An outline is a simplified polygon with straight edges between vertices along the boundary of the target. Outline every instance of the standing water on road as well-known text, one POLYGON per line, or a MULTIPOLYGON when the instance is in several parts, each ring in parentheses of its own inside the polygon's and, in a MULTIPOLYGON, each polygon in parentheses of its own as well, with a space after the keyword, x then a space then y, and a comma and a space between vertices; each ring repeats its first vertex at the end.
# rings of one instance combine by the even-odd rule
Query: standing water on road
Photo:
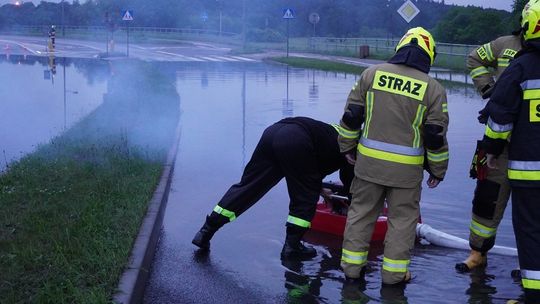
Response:
MULTIPOLYGON (((289 202, 285 183, 281 182, 247 212, 218 231, 212 241, 212 249, 208 255, 199 253, 190 241, 229 186, 238 181, 264 128, 282 118, 289 116, 307 116, 330 123, 339 122, 348 93, 357 79, 354 75, 289 68, 275 65, 248 63, 193 63, 176 65, 177 89, 181 99, 181 117, 182 133, 173 181, 164 223, 164 229, 145 294, 145 303, 344 303, 348 301, 366 302, 429 303, 502 303, 521 294, 520 286, 510 278, 510 270, 517 267, 517 257, 490 255, 487 269, 467 274, 455 273, 454 264, 466 258, 468 251, 418 244, 414 250, 410 269, 414 277, 402 296, 381 289, 380 271, 382 246, 375 246, 370 255, 370 270, 366 277, 365 291, 343 289, 344 276, 339 267, 341 238, 311 231, 305 239, 317 249, 319 255, 311 261, 297 262, 282 262, 279 257, 283 243, 289 202)), ((469 178, 469 168, 477 139, 481 138, 485 128, 477 123, 477 112, 485 105, 471 86, 449 86, 445 84, 448 89, 450 165, 446 178, 437 189, 424 189, 421 202, 422 221, 439 230, 468 239, 471 203, 475 182, 469 178)), ((496 236, 498 245, 515 247, 509 208, 496 236)))
POLYGON ((96 108, 102 103, 103 95, 107 90, 107 81, 110 71, 107 63, 93 60, 13 55, 9 56, 4 55, 0 57, 0 91, 2 95, 0 114, 0 173, 4 170, 8 164, 35 150, 38 145, 48 143, 50 139, 60 134, 96 108))

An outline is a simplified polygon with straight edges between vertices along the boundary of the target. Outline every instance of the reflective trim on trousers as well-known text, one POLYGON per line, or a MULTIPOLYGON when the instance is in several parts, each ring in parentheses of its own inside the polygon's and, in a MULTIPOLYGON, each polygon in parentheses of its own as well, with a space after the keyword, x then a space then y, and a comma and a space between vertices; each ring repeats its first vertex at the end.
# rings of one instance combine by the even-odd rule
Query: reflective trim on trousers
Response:
POLYGON ((304 220, 300 218, 289 215, 287 219, 287 222, 304 228, 308 228, 311 227, 311 223, 308 221, 304 220))
POLYGON ((351 139, 355 139, 359 138, 360 134, 360 131, 351 131, 341 126, 336 124, 332 124, 332 125, 338 133, 338 134, 344 138, 351 139))
POLYGON ((368 251, 364 251, 356 252, 345 249, 342 249, 342 256, 341 260, 347 263, 357 265, 363 265, 367 263, 367 259, 368 251))
POLYGON ((488 238, 490 238, 496 235, 497 229, 495 228, 491 228, 483 225, 474 220, 472 220, 470 224, 470 230, 475 234, 481 237, 488 238))
POLYGON ((217 204, 213 210, 213 211, 226 217, 229 218, 229 221, 232 221, 236 219, 236 216, 234 212, 228 210, 223 208, 218 205, 217 204))
POLYGON ((385 257, 383 257, 383 270, 385 270, 391 272, 398 272, 402 273, 407 271, 408 269, 408 265, 410 264, 410 260, 396 260, 385 257))

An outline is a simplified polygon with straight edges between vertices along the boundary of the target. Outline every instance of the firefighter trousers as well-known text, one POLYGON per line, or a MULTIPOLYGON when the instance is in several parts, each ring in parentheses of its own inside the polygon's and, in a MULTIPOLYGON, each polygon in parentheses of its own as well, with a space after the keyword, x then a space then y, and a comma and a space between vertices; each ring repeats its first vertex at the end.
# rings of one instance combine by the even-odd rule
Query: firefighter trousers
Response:
POLYGON ((354 278, 359 278, 362 269, 367 263, 367 256, 375 223, 384 206, 385 198, 388 206, 388 228, 384 243, 384 255, 382 269, 382 282, 386 284, 393 284, 402 282, 410 264, 411 250, 413 249, 416 236, 416 228, 419 216, 419 205, 421 189, 420 181, 415 188, 396 188, 377 184, 355 177, 351 186, 352 200, 348 212, 343 244, 341 265, 347 277, 354 278))
POLYGON ((276 123, 265 130, 250 160, 244 170, 240 182, 231 186, 218 203, 214 211, 228 217, 232 221, 252 206, 285 176, 290 199, 288 225, 296 225, 309 229, 311 221, 314 216, 323 178, 319 172, 313 140, 305 129, 296 124, 276 123))
POLYGON ((530 188, 512 187, 512 220, 515 235, 522 278, 522 282, 525 292, 525 303, 540 303, 540 207, 539 209, 540 188, 530 188))
POLYGON ((476 187, 472 204, 472 217, 470 225, 470 229, 469 242, 471 249, 485 253, 491 249, 495 243, 496 233, 499 225, 503 217, 511 192, 507 176, 508 158, 508 149, 506 146, 503 152, 498 158, 497 163, 498 169, 487 168, 487 177, 483 180, 478 180, 476 187))

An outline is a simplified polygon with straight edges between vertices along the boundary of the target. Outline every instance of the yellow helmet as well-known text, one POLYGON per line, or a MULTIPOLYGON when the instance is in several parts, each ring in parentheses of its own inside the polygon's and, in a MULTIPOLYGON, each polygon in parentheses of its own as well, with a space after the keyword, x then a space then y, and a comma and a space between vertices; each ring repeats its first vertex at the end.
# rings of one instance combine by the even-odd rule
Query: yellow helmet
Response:
POLYGON ((421 27, 417 27, 408 30, 406 34, 400 40, 396 47, 396 52, 403 47, 409 45, 416 45, 426 52, 430 59, 431 64, 433 64, 436 54, 436 45, 434 40, 432 36, 428 31, 421 27))
POLYGON ((523 36, 525 40, 528 40, 540 38, 540 0, 531 0, 525 7, 522 12, 522 16, 521 25, 523 29, 523 36))

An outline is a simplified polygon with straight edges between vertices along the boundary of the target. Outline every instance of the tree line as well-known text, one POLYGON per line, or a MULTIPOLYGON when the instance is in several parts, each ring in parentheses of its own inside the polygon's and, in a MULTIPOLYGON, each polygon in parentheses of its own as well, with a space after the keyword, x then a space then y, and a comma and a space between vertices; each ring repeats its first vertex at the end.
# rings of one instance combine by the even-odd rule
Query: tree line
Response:
POLYGON ((56 3, 43 1, 36 6, 31 2, 25 2, 19 5, 7 4, 0 7, 0 28, 6 29, 18 25, 88 25, 107 26, 113 29, 122 25, 122 12, 128 9, 133 12, 134 19, 130 25, 137 26, 167 27, 217 30, 221 27, 224 32, 240 33, 245 29, 248 40, 257 41, 282 41, 286 35, 287 23, 283 17, 284 9, 291 8, 296 16, 289 21, 290 36, 371 37, 399 38, 409 27, 422 26, 432 31, 437 41, 452 43, 480 44, 517 29, 520 12, 526 0, 514 0, 513 12, 469 6, 465 7, 445 4, 444 0, 412 0, 421 12, 408 24, 396 11, 403 4, 403 0, 248 0, 90 0, 82 2, 75 0, 71 3, 67 2, 56 3), (319 22, 315 24, 309 23, 309 15, 314 13, 320 16, 319 22))

